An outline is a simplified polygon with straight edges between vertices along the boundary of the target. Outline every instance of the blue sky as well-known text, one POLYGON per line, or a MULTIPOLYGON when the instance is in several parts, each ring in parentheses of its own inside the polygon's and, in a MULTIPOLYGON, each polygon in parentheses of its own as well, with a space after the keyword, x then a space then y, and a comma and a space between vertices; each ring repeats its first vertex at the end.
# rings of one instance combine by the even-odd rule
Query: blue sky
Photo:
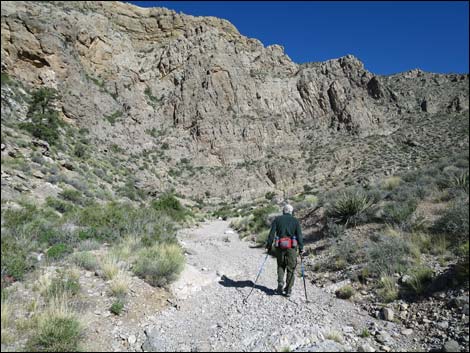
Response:
POLYGON ((284 46, 286 54, 297 63, 328 60, 349 54, 353 54, 363 61, 367 69, 377 74, 389 74, 417 68, 427 71, 443 73, 469 73, 469 3, 465 1, 429 1, 415 2, 357 1, 351 2, 343 1, 159 1, 128 1, 142 7, 164 7, 195 16, 214 16, 227 19, 237 27, 241 34, 261 40, 264 45, 277 44, 284 46))

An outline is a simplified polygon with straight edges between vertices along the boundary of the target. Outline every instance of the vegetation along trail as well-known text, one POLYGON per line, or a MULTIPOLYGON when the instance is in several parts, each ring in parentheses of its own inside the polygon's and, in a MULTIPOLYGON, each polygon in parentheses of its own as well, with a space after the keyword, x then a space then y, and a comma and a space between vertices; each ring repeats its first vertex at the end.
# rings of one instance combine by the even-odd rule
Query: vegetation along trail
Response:
POLYGON ((314 351, 337 351, 378 349, 395 351, 416 349, 411 336, 401 334, 403 327, 391 322, 376 320, 350 302, 340 299, 307 281, 307 291, 310 303, 306 304, 301 280, 297 280, 290 298, 275 295, 273 288, 276 284, 276 273, 275 258, 270 256, 252 294, 245 304, 243 300, 249 292, 264 257, 264 250, 250 247, 250 243, 239 239, 239 235, 229 227, 229 221, 207 221, 202 226, 181 231, 180 240, 186 252, 187 262, 185 269, 178 280, 171 285, 176 298, 172 305, 160 313, 145 330, 147 337, 142 347, 144 351, 264 351, 281 350, 314 351))

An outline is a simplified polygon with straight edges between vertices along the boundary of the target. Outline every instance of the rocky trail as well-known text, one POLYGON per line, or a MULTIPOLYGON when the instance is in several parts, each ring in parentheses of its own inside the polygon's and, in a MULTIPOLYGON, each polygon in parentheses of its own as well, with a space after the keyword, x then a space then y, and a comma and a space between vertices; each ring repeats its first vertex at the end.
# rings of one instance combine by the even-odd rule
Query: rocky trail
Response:
POLYGON ((239 239, 238 233, 231 230, 227 221, 210 221, 197 228, 188 229, 180 231, 180 240, 186 251, 187 265, 179 280, 173 284, 171 289, 175 296, 172 305, 153 317, 151 322, 145 329, 146 338, 142 346, 144 351, 340 351, 409 351, 419 349, 413 339, 413 334, 402 334, 404 328, 395 323, 375 319, 349 301, 341 300, 319 288, 307 281, 307 291, 310 303, 306 304, 301 277, 297 278, 291 299, 275 295, 273 289, 276 285, 276 260, 270 256, 254 290, 246 305, 243 300, 250 290, 264 257, 263 249, 252 248, 248 242, 239 239))

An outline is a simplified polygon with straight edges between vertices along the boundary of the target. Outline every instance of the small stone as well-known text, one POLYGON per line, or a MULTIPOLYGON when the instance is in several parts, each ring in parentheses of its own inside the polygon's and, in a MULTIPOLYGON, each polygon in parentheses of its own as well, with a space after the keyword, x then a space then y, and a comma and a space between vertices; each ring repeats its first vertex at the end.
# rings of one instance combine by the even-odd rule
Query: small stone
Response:
POLYGON ((405 329, 401 331, 402 335, 408 336, 412 334, 413 332, 413 330, 411 329, 405 329))
POLYGON ((383 345, 380 347, 382 351, 386 352, 390 352, 391 350, 391 348, 389 346, 383 345))
POLYGON ((6 145, 2 143, 1 146, 1 151, 4 151, 6 149, 6 145))
POLYGON ((445 352, 460 352, 460 347, 458 343, 455 340, 451 340, 447 342, 442 346, 442 351, 445 352))
POLYGON ((364 344, 358 347, 358 352, 375 352, 375 349, 369 345, 368 344, 364 344))
POLYGON ((40 171, 34 171, 32 174, 35 178, 42 179, 44 178, 44 174, 40 171))
POLYGON ((132 345, 136 343, 137 339, 135 335, 130 335, 127 340, 128 340, 129 344, 132 345))
POLYGON ((437 323, 437 327, 438 327, 443 330, 447 330, 449 326, 449 322, 445 321, 441 322, 439 322, 437 323))
POLYGON ((383 314, 384 319, 387 321, 393 321, 394 317, 394 311, 392 309, 388 308, 384 308, 382 312, 383 314))
POLYGON ((346 333, 352 333, 354 330, 355 329, 351 326, 345 326, 344 328, 343 326, 343 331, 346 333))

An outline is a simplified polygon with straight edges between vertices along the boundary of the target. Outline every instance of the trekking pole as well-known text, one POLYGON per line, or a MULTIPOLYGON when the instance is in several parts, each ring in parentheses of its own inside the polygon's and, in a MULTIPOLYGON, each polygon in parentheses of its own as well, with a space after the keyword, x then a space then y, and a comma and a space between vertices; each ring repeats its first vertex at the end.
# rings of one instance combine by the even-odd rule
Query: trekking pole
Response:
POLYGON ((303 262, 303 257, 304 256, 300 255, 301 261, 301 271, 303 279, 304 289, 305 296, 306 300, 306 303, 309 303, 307 296, 306 285, 305 278, 305 274, 303 262))
POLYGON ((247 296, 248 297, 244 298, 243 303, 246 303, 249 296, 250 296, 254 289, 256 285, 257 280, 258 280, 261 273, 268 258, 269 254, 269 252, 267 252, 266 256, 263 262, 255 280, 253 284, 253 286, 250 292, 247 296))

